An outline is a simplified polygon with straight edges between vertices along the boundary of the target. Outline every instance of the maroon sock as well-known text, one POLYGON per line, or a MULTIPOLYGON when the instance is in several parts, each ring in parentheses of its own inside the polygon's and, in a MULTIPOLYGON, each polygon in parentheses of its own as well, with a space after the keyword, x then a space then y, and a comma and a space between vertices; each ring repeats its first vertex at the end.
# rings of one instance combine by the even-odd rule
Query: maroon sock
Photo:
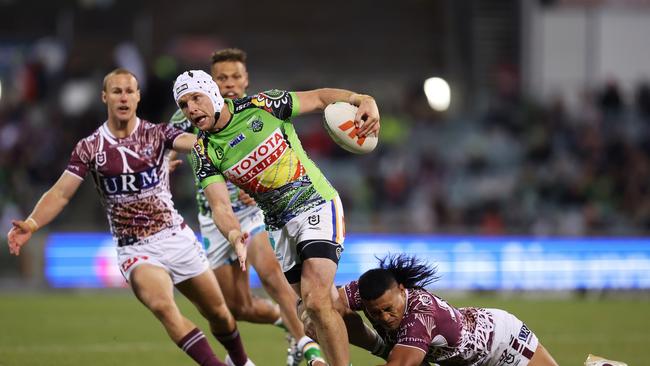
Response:
POLYGON ((216 357, 202 331, 197 328, 195 328, 180 340, 177 344, 179 347, 201 366, 226 366, 224 363, 220 362, 218 358, 216 357))
POLYGON ((245 364, 247 362, 248 358, 243 346, 240 335, 236 328, 232 333, 228 334, 220 335, 213 333, 216 338, 226 349, 231 359, 236 366, 240 366, 245 364))

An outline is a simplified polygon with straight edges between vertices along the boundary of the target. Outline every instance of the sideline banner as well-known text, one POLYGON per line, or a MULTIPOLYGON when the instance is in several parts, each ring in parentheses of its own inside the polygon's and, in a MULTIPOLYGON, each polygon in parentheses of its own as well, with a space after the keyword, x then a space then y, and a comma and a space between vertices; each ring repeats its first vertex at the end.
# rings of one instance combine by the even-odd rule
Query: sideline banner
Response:
MULTIPOLYGON (((650 238, 555 238, 413 235, 390 235, 348 234, 336 279, 338 285, 357 278, 361 273, 378 265, 375 257, 383 257, 390 253, 402 253, 413 254, 436 265, 441 279, 432 285, 432 289, 469 290, 561 290, 584 289, 650 289, 650 238)), ((52 233, 46 241, 44 259, 46 281, 53 288, 82 288, 125 287, 126 283, 120 273, 111 236, 104 233, 52 233)), ((260 288, 260 283, 252 267, 251 286, 260 288)))

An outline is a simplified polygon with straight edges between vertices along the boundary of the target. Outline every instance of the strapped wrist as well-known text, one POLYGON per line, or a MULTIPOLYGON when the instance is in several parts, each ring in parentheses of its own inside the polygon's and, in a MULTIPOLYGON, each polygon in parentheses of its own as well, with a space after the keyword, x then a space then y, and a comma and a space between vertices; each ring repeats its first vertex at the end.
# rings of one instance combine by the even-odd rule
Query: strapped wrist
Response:
POLYGON ((28 227, 30 232, 36 232, 39 228, 39 226, 37 222, 31 217, 30 217, 26 219, 25 222, 28 227))

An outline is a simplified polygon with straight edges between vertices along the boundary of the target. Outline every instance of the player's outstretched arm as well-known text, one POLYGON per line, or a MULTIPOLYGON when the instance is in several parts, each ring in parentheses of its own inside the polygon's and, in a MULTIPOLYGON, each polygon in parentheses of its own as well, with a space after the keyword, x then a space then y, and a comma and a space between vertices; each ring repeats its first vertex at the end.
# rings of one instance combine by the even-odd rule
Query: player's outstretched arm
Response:
POLYGON ((416 348, 397 344, 391 351, 386 364, 382 366, 417 366, 421 365, 424 360, 425 354, 421 349, 416 348))
POLYGON ((378 134, 380 127, 380 116, 377 104, 373 97, 367 95, 355 93, 347 90, 328 88, 322 88, 309 91, 300 92, 296 92, 300 106, 299 114, 323 111, 327 105, 336 102, 347 102, 358 107, 357 113, 355 117, 355 125, 360 128, 358 134, 359 136, 364 137, 370 134, 378 134))
POLYGON ((177 152, 184 153, 189 153, 193 148, 197 140, 197 136, 193 134, 187 132, 180 135, 174 140, 173 145, 173 150, 177 152))
POLYGON ((205 186, 204 191, 212 212, 212 216, 216 226, 233 247, 238 257, 242 271, 246 271, 246 258, 247 256, 246 247, 248 243, 249 236, 248 232, 242 233, 239 221, 233 212, 229 194, 225 182, 215 182, 205 186))
POLYGON ((27 219, 23 220, 13 220, 11 229, 8 234, 8 242, 10 253, 19 256, 21 247, 27 243, 35 231, 52 221, 62 210, 66 206, 70 199, 76 192, 82 181, 79 177, 65 171, 57 181, 40 199, 27 219))
POLYGON ((356 311, 351 309, 348 303, 345 291, 345 287, 340 287, 338 290, 339 297, 335 303, 335 308, 343 318, 347 330, 350 343, 356 346, 366 350, 373 354, 386 359, 388 351, 384 342, 377 333, 377 332, 366 324, 360 314, 356 311))

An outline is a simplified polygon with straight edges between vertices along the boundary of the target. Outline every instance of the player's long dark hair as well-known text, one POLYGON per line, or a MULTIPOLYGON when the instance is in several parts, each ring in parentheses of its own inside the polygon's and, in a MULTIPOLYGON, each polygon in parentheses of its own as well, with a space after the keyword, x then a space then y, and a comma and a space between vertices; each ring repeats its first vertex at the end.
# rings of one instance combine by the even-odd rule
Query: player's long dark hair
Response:
POLYGON ((416 257, 403 254, 389 255, 379 260, 379 268, 373 269, 366 272, 361 276, 358 282, 360 295, 363 300, 375 300, 384 294, 384 292, 396 284, 400 284, 407 288, 411 288, 422 289, 439 279, 437 275, 437 267, 422 261, 416 257))

